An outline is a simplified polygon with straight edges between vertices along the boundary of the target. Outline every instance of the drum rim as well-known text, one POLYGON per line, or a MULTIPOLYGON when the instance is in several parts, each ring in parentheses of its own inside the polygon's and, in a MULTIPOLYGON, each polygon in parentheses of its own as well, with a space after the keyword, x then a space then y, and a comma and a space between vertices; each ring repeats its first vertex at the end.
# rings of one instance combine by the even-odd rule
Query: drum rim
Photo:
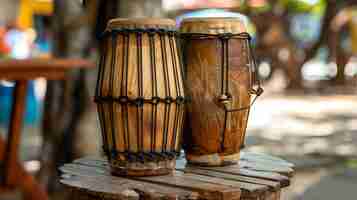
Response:
POLYGON ((107 29, 109 30, 119 28, 129 28, 127 29, 134 28, 163 28, 163 29, 167 28, 172 29, 176 28, 176 24, 174 20, 167 18, 112 18, 107 24, 107 29))
POLYGON ((193 21, 191 22, 195 21, 193 22, 200 21, 208 22, 221 21, 231 21, 236 22, 238 21, 243 23, 243 20, 241 18, 237 17, 189 17, 184 19, 183 18, 182 23, 184 22, 188 22, 193 21))
POLYGON ((233 17, 209 17, 203 18, 197 17, 193 17, 191 18, 187 18, 183 20, 182 21, 180 25, 180 32, 185 33, 210 33, 214 34, 227 33, 239 33, 246 32, 247 28, 244 22, 241 18, 233 17))

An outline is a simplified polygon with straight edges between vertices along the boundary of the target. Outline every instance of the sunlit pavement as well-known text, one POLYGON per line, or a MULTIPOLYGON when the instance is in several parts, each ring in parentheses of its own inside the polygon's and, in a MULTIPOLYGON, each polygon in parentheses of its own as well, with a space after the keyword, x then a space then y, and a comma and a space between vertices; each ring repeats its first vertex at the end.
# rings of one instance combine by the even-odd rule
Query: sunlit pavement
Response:
POLYGON ((255 104, 251 111, 247 132, 247 144, 251 150, 269 152, 277 155, 286 156, 291 156, 311 154, 317 154, 335 156, 357 156, 357 96, 353 95, 335 96, 314 96, 310 95, 302 96, 285 96, 279 95, 262 98, 255 104))
POLYGON ((251 111, 247 132, 246 145, 248 150, 268 153, 283 157, 297 165, 297 171, 293 182, 291 186, 283 195, 282 199, 322 199, 326 200, 333 199, 339 194, 344 194, 345 199, 353 199, 357 193, 353 190, 357 184, 357 175, 351 176, 352 172, 356 173, 357 169, 355 160, 357 156, 357 95, 331 95, 327 96, 305 95, 294 96, 278 95, 268 95, 258 100, 251 111), (332 192, 335 191, 335 195, 328 195, 332 192), (349 178, 343 181, 343 177, 349 178))

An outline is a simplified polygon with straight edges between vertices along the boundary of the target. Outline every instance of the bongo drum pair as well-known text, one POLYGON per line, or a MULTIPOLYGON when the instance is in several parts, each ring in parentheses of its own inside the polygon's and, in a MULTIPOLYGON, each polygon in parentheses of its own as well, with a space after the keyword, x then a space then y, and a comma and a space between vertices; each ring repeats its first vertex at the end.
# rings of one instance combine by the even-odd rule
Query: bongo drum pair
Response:
POLYGON ((114 19, 109 22, 101 43, 101 54, 95 99, 97 106, 103 140, 103 149, 108 158, 112 173, 117 175, 128 176, 142 176, 168 174, 174 169, 176 157, 180 151, 182 133, 184 132, 184 148, 189 162, 194 164, 213 165, 221 165, 235 163, 239 157, 239 152, 243 142, 252 94, 259 94, 260 90, 252 89, 255 82, 255 71, 249 44, 249 36, 245 32, 244 26, 239 19, 197 19, 185 20, 182 25, 180 34, 176 30, 174 21, 167 19, 114 19), (185 53, 181 54, 179 46, 180 35, 185 53), (183 62, 180 55, 184 55, 183 62), (186 122, 184 130, 184 117, 186 122), (186 105, 188 112, 185 114, 186 105), (186 87, 184 92, 184 80, 186 87))

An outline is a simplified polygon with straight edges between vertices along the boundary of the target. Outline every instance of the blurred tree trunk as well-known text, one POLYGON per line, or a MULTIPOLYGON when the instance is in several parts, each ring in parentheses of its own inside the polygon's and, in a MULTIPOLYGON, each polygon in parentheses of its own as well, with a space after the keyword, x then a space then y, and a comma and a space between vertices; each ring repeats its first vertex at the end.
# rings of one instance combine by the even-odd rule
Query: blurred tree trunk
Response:
POLYGON ((269 0, 272 9, 268 12, 256 13, 249 9, 241 11, 251 19, 256 26, 259 39, 258 40, 258 44, 256 48, 257 57, 265 58, 272 58, 273 71, 276 68, 281 68, 286 74, 290 82, 287 88, 303 88, 303 81, 301 71, 302 67, 306 62, 315 57, 319 49, 325 45, 329 46, 328 50, 332 51, 334 47, 329 44, 329 37, 331 37, 332 33, 330 26, 332 20, 336 15, 339 9, 353 5, 357 3, 357 0, 346 1, 332 0, 327 0, 326 10, 322 20, 322 24, 319 39, 310 46, 305 49, 298 47, 297 42, 292 37, 290 31, 290 19, 291 15, 287 8, 283 8, 278 0, 269 0))
POLYGON ((164 15, 162 8, 162 0, 149 0, 151 1, 145 0, 119 0, 118 3, 119 4, 118 17, 136 18, 141 17, 163 17, 164 15))
POLYGON ((164 17, 165 15, 162 8, 162 0, 149 0, 151 1, 143 0, 119 0, 115 1, 111 0, 103 0, 99 1, 95 31, 96 38, 98 39, 102 32, 104 31, 108 21, 113 18, 121 17, 124 18, 130 18, 151 17, 164 17))
MULTIPOLYGON (((344 70, 345 72, 345 67, 349 60, 352 56, 345 52, 341 46, 341 33, 334 31, 332 31, 332 35, 329 39, 329 43, 331 50, 331 56, 330 60, 336 63, 337 71, 336 77, 331 81, 333 81, 333 85, 341 85, 346 84, 344 70)), ((341 31, 342 33, 342 30, 338 30, 341 31)))
MULTIPOLYGON (((46 185, 51 192, 58 180, 57 173, 57 167, 65 162, 69 162, 73 159, 74 140, 78 122, 89 100, 89 96, 85 86, 85 80, 86 72, 83 70, 74 70, 68 75, 68 79, 63 81, 48 81, 46 96, 44 103, 43 138, 43 145, 41 157, 41 168, 39 173, 39 177, 42 183, 46 185)), ((82 26, 69 28, 67 25, 83 13, 84 9, 80 1, 68 0, 54 0, 54 8, 53 26, 54 42, 53 56, 56 58, 82 58, 87 56, 90 42, 90 32, 88 27, 82 26)))

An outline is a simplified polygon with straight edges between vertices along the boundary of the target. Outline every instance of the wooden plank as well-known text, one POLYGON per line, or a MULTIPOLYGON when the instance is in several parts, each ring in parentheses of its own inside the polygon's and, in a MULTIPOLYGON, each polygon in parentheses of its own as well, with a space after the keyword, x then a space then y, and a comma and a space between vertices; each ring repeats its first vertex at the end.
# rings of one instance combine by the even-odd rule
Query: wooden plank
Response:
POLYGON ((142 182, 120 177, 112 176, 107 171, 103 170, 98 170, 92 167, 85 166, 72 164, 67 164, 59 169, 65 174, 63 174, 60 182, 66 185, 78 190, 82 190, 88 193, 92 193, 98 196, 105 194, 121 197, 125 199, 130 198, 127 197, 128 193, 134 193, 140 197, 144 196, 148 196, 153 198, 158 196, 165 197, 181 199, 188 198, 194 199, 198 197, 198 193, 178 188, 175 188, 167 186, 163 186, 155 184, 142 182))
POLYGON ((245 183, 250 183, 254 184, 267 186, 272 190, 277 191, 275 190, 280 190, 280 183, 277 181, 273 181, 267 180, 251 177, 236 175, 208 170, 209 169, 202 169, 190 167, 188 167, 183 170, 182 171, 186 173, 198 174, 203 175, 210 177, 214 177, 221 178, 225 180, 232 180, 245 183))
MULTIPOLYGON (((214 171, 231 174, 234 175, 238 175, 250 177, 257 178, 274 181, 279 181, 281 185, 281 187, 286 187, 290 185, 290 181, 289 177, 280 174, 276 172, 264 171, 257 171, 253 169, 251 169, 241 168, 240 165, 234 165, 219 167, 208 167, 194 166, 190 165, 193 167, 199 169, 209 170, 214 171)), ((184 170, 186 167, 186 163, 187 162, 180 160, 176 162, 176 169, 179 170, 184 170)))
MULTIPOLYGON (((290 183, 289 177, 283 175, 292 175, 293 171, 291 164, 278 158, 252 153, 244 155, 239 165, 219 167, 204 167, 190 166, 186 168, 186 162, 182 160, 177 161, 177 169, 182 172, 177 172, 173 175, 156 177, 146 177, 136 178, 135 180, 141 183, 150 183, 159 186, 163 186, 190 191, 195 191, 200 197, 206 197, 212 199, 220 199, 224 198, 231 199, 235 196, 237 191, 230 191, 234 188, 242 188, 242 199, 279 199, 280 187, 287 187, 290 183), (210 193, 203 192, 201 187, 197 187, 197 185, 204 186, 210 193), (217 188, 222 192, 216 192, 217 188)), ((73 161, 82 171, 84 167, 94 168, 97 173, 101 173, 110 176, 109 167, 106 159, 99 157, 88 157, 73 161)))
MULTIPOLYGON (((144 177, 134 178, 137 180, 152 182, 158 184, 167 184, 176 187, 184 188, 196 191, 201 191, 203 186, 206 190, 210 189, 215 190, 229 191, 222 193, 216 193, 217 197, 214 198, 220 198, 219 195, 230 195, 231 188, 220 188, 222 184, 223 187, 230 186, 234 186, 238 188, 238 189, 244 186, 250 191, 266 190, 267 188, 259 186, 236 182, 231 181, 222 179, 212 181, 212 178, 208 177, 203 178, 203 177, 193 175, 195 174, 188 175, 180 173, 176 173, 172 177, 171 175, 165 176, 148 177, 144 177)), ((93 166, 99 168, 104 168, 102 167, 108 168, 108 165, 102 160, 98 159, 92 160, 94 159, 79 159, 74 162, 88 166, 93 166)), ((239 196, 236 190, 234 196, 239 196)), ((229 197, 224 197, 227 198, 229 197)))
MULTIPOLYGON (((166 187, 185 190, 198 195, 200 198, 207 199, 233 199, 239 199, 240 195, 240 190, 238 187, 234 188, 234 187, 217 184, 210 183, 201 181, 188 179, 187 177, 172 175, 167 175, 167 176, 145 177, 148 179, 143 178, 139 178, 135 179, 137 183, 151 183, 152 186, 145 188, 150 188, 154 185, 161 190, 165 190, 166 187)), ((99 176, 103 176, 108 177, 114 180, 121 179, 119 180, 134 181, 134 179, 127 179, 119 177, 111 176, 109 170, 105 167, 95 167, 76 164, 67 164, 60 168, 63 173, 92 178, 96 178, 99 176)), ((63 182, 64 184, 68 184, 67 182, 63 182)))
POLYGON ((65 77, 65 72, 66 72, 72 69, 89 68, 94 68, 96 64, 87 60, 81 59, 33 59, 25 59, 21 60, 15 59, 7 59, 0 61, 0 79, 19 80, 29 80, 37 78, 42 77, 53 80, 64 79, 65 77))
POLYGON ((221 184, 228 185, 240 188, 242 192, 241 197, 256 197, 266 193, 269 189, 267 186, 256 184, 238 181, 224 179, 211 176, 208 176, 190 173, 186 173, 183 175, 187 177, 186 178, 198 180, 215 184, 219 183, 221 184))
POLYGON ((98 197, 106 197, 105 199, 113 197, 116 197, 116 199, 141 199, 144 197, 151 199, 163 199, 161 198, 172 199, 197 198, 189 191, 185 191, 181 192, 177 189, 149 184, 137 182, 130 180, 125 181, 111 180, 111 177, 85 177, 74 176, 67 178, 60 181, 61 183, 71 187, 75 190, 77 190, 94 195, 98 197))
POLYGON ((249 162, 242 160, 239 162, 240 168, 253 170, 257 171, 270 172, 275 172, 292 178, 294 171, 292 168, 276 165, 275 165, 268 163, 249 162))
POLYGON ((280 200, 280 196, 281 192, 280 191, 272 192, 268 191, 264 193, 259 195, 260 196, 244 196, 240 199, 243 200, 280 200))
POLYGON ((240 160, 248 161, 250 162, 269 163, 275 165, 287 167, 292 168, 296 167, 295 166, 295 165, 287 161, 280 158, 269 155, 257 153, 247 152, 241 152, 241 155, 240 160))
MULTIPOLYGON (((281 159, 270 156, 264 157, 264 155, 254 154, 250 153, 245 156, 239 161, 239 165, 240 169, 250 170, 251 171, 264 172, 277 173, 285 176, 292 177, 294 172, 294 169, 290 167, 292 165, 281 159), (273 159, 277 159, 276 163, 273 159)), ((186 161, 182 160, 176 162, 176 168, 182 168, 186 165, 186 161)), ((221 168, 225 168, 223 167, 216 167, 216 169, 221 168)), ((200 166, 195 166, 201 168, 203 168, 200 166)))
POLYGON ((91 166, 97 166, 102 167, 104 166, 109 167, 109 164, 106 159, 99 157, 83 157, 85 158, 80 158, 73 161, 73 163, 78 164, 86 165, 91 166))
POLYGON ((171 175, 162 176, 144 177, 137 177, 134 179, 138 180, 175 187, 182 188, 198 192, 203 199, 208 199, 223 200, 228 199, 232 200, 236 199, 239 200, 241 191, 239 182, 229 181, 222 179, 199 176, 193 174, 187 175, 189 174, 183 174, 179 172, 175 172, 171 175))
MULTIPOLYGON (((256 195, 263 192, 268 189, 268 187, 263 185, 255 184, 244 182, 233 181, 235 182, 233 183, 232 181, 221 179, 214 179, 211 177, 207 177, 197 176, 199 175, 194 176, 193 174, 189 174, 189 176, 186 175, 186 178, 194 178, 198 179, 202 181, 211 181, 209 182, 214 183, 221 182, 219 183, 225 182, 223 183, 227 185, 236 186, 241 188, 244 190, 243 192, 245 196, 249 195, 250 194, 256 193, 256 195)), ((91 158, 78 159, 74 161, 75 163, 80 164, 87 166, 91 166, 100 168, 107 167, 108 167, 107 163, 106 161, 101 159, 102 158, 95 158, 89 157, 91 158)), ((157 181, 161 183, 166 183, 166 178, 158 178, 162 180, 155 180, 157 181)), ((139 178, 139 180, 143 180, 147 181, 146 178, 139 178)), ((151 181, 156 179, 150 177, 151 181)))
MULTIPOLYGON (((242 177, 240 178, 246 181, 237 180, 241 182, 237 182, 236 184, 248 192, 254 193, 255 192, 266 190, 269 188, 265 187, 264 184, 254 184, 253 180, 258 181, 257 179, 251 178, 251 181, 247 181, 248 177, 244 178, 242 177)), ((73 161, 76 163, 90 166, 103 167, 108 167, 107 163, 103 160, 99 158, 90 158, 86 159, 80 159, 73 161)), ((274 183, 270 182, 271 186, 275 188, 279 187, 281 185, 278 183, 274 183)), ((222 182, 226 181, 223 179, 218 180, 216 179, 212 182, 217 183, 217 181, 222 182)), ((211 180, 213 179, 208 177, 207 176, 206 181, 211 180)), ((158 180, 158 182, 162 182, 167 180, 165 179, 163 180, 158 180)), ((264 179, 260 181, 267 183, 264 179)), ((145 178, 140 179, 139 177, 139 180, 144 180, 147 178, 145 178)), ((226 185, 228 181, 227 179, 226 183, 226 185)), ((214 174, 214 171, 211 172, 214 174)), ((151 180, 155 180, 154 178, 151 180)), ((178 169, 181 170, 182 172, 182 169, 178 169)), ((232 184, 231 182, 228 183, 232 184)), ((266 185, 270 185, 268 184, 266 184, 266 185)), ((196 178, 198 177, 197 175, 196 178)))
MULTIPOLYGON (((226 166, 224 167, 195 167, 195 168, 225 173, 235 175, 239 175, 249 177, 262 179, 266 180, 277 181, 280 183, 282 188, 286 187, 290 185, 290 179, 286 176, 284 176, 278 173, 272 172, 257 171, 253 170, 240 168, 237 166, 226 166)), ((180 168, 183 169, 185 168, 180 168)))

